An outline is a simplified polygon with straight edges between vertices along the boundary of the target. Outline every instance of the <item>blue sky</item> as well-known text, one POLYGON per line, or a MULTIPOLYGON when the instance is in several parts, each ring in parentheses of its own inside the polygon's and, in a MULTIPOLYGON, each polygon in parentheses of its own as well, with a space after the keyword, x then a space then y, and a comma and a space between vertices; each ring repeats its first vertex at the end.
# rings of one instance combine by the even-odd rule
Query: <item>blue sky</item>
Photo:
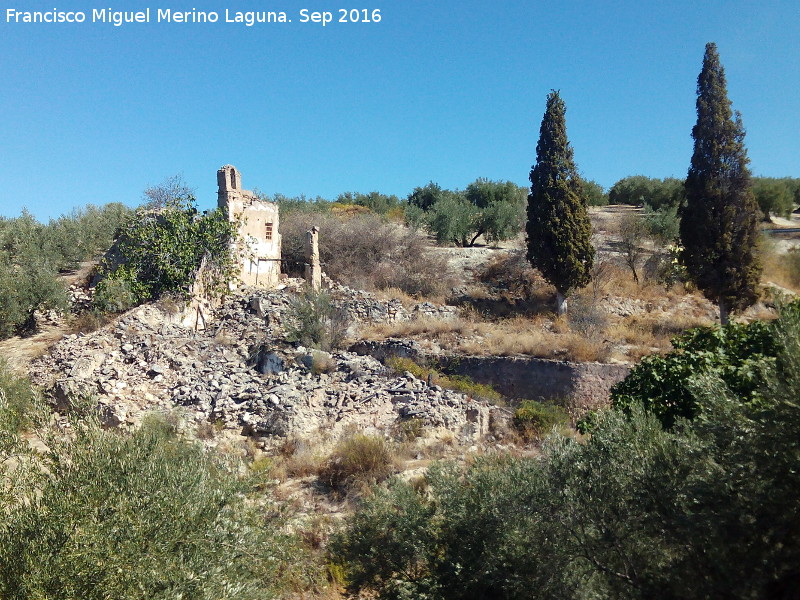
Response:
POLYGON ((156 0, 118 3, 5 0, 0 6, 0 157, 0 215, 16 216, 24 206, 43 221, 88 203, 122 202, 136 206, 144 188, 179 173, 195 190, 202 209, 215 205, 217 168, 229 162, 240 169, 246 189, 332 198, 344 191, 378 191, 403 196, 431 179, 448 188, 462 188, 479 176, 527 185, 547 93, 558 88, 567 106, 568 133, 582 174, 608 187, 625 175, 685 176, 691 152, 696 82, 706 41, 716 41, 727 76, 729 96, 743 117, 753 173, 770 176, 800 176, 800 4, 796 0, 759 3, 741 0, 628 2, 433 0, 269 2, 156 0), (90 23, 92 8, 117 10, 168 9, 225 12, 256 10, 286 11, 291 24, 182 23, 112 24, 90 23), (299 23, 302 9, 337 12, 339 8, 380 9, 381 23, 299 23), (86 11, 84 24, 7 24, 7 9, 50 11, 86 11))

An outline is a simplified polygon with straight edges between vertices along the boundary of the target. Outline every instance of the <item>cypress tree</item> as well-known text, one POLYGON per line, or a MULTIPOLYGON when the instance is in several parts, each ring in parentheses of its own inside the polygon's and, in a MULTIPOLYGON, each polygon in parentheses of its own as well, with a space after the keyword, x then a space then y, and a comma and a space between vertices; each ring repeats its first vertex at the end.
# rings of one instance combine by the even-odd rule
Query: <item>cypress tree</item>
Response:
POLYGON ((575 289, 585 286, 589 281, 595 251, 591 243, 591 228, 581 182, 573 158, 573 151, 567 138, 565 116, 566 107, 558 92, 553 90, 547 97, 547 105, 541 124, 535 164, 530 173, 531 188, 528 196, 527 213, 527 258, 557 290, 557 314, 566 313, 566 297, 575 289))
POLYGON ((738 111, 734 113, 727 95, 726 80, 715 44, 707 43, 697 86, 697 122, 692 131, 694 150, 685 185, 687 203, 682 212, 680 235, 683 246, 682 259, 692 280, 708 299, 718 304, 722 324, 728 323, 728 312, 743 309, 753 304, 757 298, 756 289, 760 275, 760 266, 755 253, 758 230, 758 209, 754 196, 744 140, 745 132, 738 111))

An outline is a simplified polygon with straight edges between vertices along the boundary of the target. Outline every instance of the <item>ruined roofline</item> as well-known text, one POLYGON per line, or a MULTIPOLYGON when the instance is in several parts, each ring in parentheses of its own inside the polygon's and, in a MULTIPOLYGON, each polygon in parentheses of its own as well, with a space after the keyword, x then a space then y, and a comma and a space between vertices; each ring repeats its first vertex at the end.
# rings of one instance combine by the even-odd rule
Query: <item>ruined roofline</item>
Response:
POLYGON ((234 165, 226 164, 219 168, 217 172, 218 190, 218 206, 221 208, 227 208, 233 201, 237 201, 241 203, 242 208, 258 203, 273 205, 275 203, 269 200, 264 200, 258 197, 253 191, 242 188, 242 180, 241 173, 234 165))

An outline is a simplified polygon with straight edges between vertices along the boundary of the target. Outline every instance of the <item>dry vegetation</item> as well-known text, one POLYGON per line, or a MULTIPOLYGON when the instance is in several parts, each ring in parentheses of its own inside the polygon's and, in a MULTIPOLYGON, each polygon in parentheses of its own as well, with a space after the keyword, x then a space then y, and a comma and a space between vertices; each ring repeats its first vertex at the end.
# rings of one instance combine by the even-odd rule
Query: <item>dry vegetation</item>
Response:
MULTIPOLYGON (((462 258, 458 265, 464 278, 456 297, 449 300, 463 307, 458 317, 444 320, 424 318, 405 322, 364 326, 358 334, 364 339, 380 340, 389 337, 413 338, 432 351, 444 350, 477 355, 521 355, 575 361, 619 361, 634 362, 651 353, 670 351, 672 337, 690 328, 714 324, 717 319, 716 307, 689 286, 679 282, 664 284, 645 264, 659 249, 650 239, 646 241, 638 260, 639 284, 634 279, 631 270, 619 250, 617 221, 636 212, 633 208, 607 207, 593 210, 594 239, 598 252, 592 283, 570 299, 568 318, 558 318, 553 314, 554 290, 528 265, 523 252, 523 240, 517 240, 515 248, 483 255, 481 264, 472 264, 462 258)), ((765 286, 773 284, 791 292, 800 292, 800 250, 792 249, 789 242, 765 239, 761 247, 765 286)), ((772 318, 771 295, 765 291, 765 300, 747 311, 741 318, 772 318)), ((409 303, 408 295, 396 294, 409 303)))
POLYGON ((291 275, 302 276, 305 232, 316 224, 320 229, 320 258, 325 272, 334 279, 350 287, 372 291, 391 289, 399 289, 405 296, 424 297, 443 302, 455 282, 448 272, 447 259, 431 250, 427 237, 418 232, 387 221, 375 214, 359 211, 344 214, 294 211, 281 216, 282 251, 285 268, 291 275))

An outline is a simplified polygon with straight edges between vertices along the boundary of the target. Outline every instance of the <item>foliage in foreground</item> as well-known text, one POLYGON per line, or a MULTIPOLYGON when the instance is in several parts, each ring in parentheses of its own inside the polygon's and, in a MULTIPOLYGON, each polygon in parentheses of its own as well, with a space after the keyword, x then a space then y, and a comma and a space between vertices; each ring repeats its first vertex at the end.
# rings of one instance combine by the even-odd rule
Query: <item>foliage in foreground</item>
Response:
POLYGON ((588 443, 554 436, 545 447, 541 458, 484 457, 465 469, 446 463, 429 469, 425 488, 399 481, 365 501, 332 542, 333 557, 346 568, 352 590, 373 590, 382 598, 470 599, 591 598, 691 599, 718 598, 793 598, 800 572, 800 432, 800 311, 785 312, 775 330, 780 350, 757 404, 739 397, 719 379, 709 375, 694 377, 690 386, 701 409, 693 421, 679 420, 671 431, 664 429, 654 414, 633 406, 629 414, 614 410, 604 413, 588 443))
POLYGON ((237 465, 204 451, 200 446, 180 440, 165 419, 153 418, 132 434, 103 430, 93 424, 78 425, 72 438, 62 432, 47 439, 48 450, 42 454, 32 453, 24 442, 3 448, 2 478, 13 477, 16 488, 12 494, 0 495, 0 596, 9 599, 172 599, 176 598, 241 599, 274 597, 294 586, 310 586, 315 575, 296 539, 284 533, 284 519, 269 501, 262 507, 253 502, 254 485, 238 473, 237 465), (13 468, 4 460, 13 455, 20 457, 13 468))

